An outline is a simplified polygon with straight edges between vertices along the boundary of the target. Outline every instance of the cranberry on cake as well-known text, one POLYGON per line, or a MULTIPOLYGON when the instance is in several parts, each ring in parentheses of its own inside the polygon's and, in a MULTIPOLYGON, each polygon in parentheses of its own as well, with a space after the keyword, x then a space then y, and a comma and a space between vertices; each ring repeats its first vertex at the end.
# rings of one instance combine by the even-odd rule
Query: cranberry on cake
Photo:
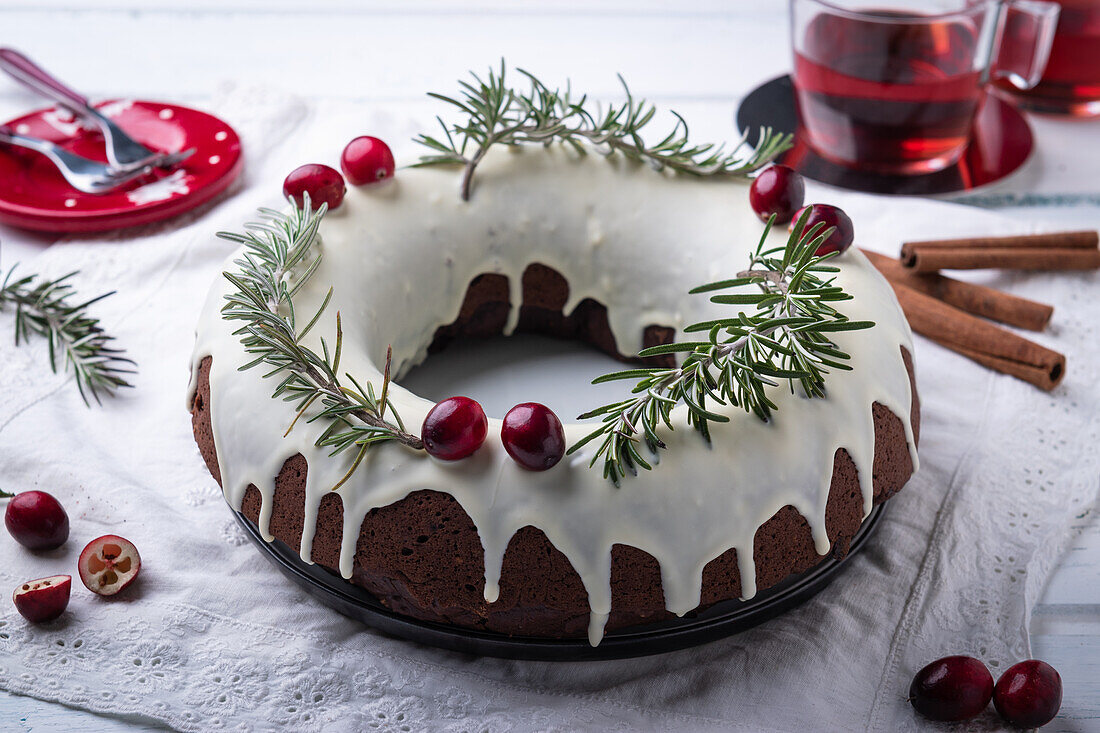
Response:
MULTIPOLYGON (((189 401, 198 448, 231 507, 256 525, 263 536, 299 548, 302 560, 329 568, 402 615, 463 627, 531 637, 602 639, 604 633, 674 617, 730 599, 745 599, 831 556, 842 557, 870 509, 901 489, 915 469, 919 414, 911 360, 911 333, 888 284, 856 247, 821 247, 835 231, 802 215, 791 233, 761 222, 749 201, 749 175, 764 168, 786 142, 768 133, 748 152, 672 143, 642 144, 647 109, 629 97, 616 119, 576 113, 574 103, 532 79, 533 91, 515 94, 539 108, 505 107, 513 138, 501 141, 422 138, 432 154, 380 184, 350 185, 335 217, 305 201, 267 217, 268 228, 227 236, 241 245, 209 293, 197 331, 189 401), (622 402, 595 408, 584 421, 557 415, 532 402, 488 419, 469 398, 456 398, 443 409, 401 387, 402 375, 451 341, 532 331, 586 342, 624 361, 622 402)), ((505 90, 503 75, 491 75, 480 91, 505 90)))

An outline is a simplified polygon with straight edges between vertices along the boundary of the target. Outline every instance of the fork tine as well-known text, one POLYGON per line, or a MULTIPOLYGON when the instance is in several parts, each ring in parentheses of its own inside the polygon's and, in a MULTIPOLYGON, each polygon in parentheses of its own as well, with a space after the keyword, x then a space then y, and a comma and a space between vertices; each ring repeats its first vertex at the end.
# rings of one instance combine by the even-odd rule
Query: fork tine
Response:
POLYGON ((83 157, 49 141, 15 133, 8 128, 0 129, 0 143, 6 143, 36 151, 49 159, 59 171, 69 185, 79 191, 96 195, 108 193, 117 189, 146 174, 152 169, 148 166, 128 172, 113 171, 104 163, 83 157))
POLYGON ((193 147, 186 150, 170 154, 165 154, 152 165, 162 168, 171 168, 175 167, 185 160, 191 157, 198 149, 193 147))

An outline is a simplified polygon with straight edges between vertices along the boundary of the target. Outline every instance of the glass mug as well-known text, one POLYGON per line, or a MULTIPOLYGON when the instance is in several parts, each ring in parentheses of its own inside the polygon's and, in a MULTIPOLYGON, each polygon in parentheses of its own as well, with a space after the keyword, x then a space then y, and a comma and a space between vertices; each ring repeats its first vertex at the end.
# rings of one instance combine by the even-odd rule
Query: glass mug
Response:
POLYGON ((801 133, 814 152, 835 163, 864 171, 893 174, 931 173, 956 163, 967 145, 975 115, 991 80, 1004 80, 1019 89, 1031 87, 1039 81, 1048 56, 1058 15, 1057 4, 1033 0, 834 0, 791 0, 791 25, 794 60, 793 80, 801 133), (1014 53, 1005 53, 1003 46, 1005 18, 1009 10, 1029 19, 1030 33, 1013 37, 1014 53))
MULTIPOLYGON (((1040 82, 1030 90, 1020 90, 1002 80, 996 82, 998 91, 1005 93, 1016 103, 1026 108, 1041 112, 1064 113, 1080 116, 1100 115, 1100 0, 1059 0, 1061 10, 1048 63, 1040 82)), ((1004 34, 1008 42, 1004 45, 1007 53, 1014 49, 1013 37, 1030 34, 1030 19, 1010 8, 1006 20, 1004 34)))

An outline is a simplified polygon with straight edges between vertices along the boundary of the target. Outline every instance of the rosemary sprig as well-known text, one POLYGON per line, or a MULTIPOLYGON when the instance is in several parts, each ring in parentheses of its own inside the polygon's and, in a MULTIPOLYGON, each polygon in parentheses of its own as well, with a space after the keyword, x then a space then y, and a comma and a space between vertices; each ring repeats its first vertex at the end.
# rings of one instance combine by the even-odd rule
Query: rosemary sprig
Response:
POLYGON ((0 312, 12 304, 15 308, 15 342, 17 346, 29 340, 33 333, 47 339, 50 368, 56 373, 60 367, 71 370, 82 398, 89 407, 93 398, 99 405, 101 393, 110 396, 118 389, 131 386, 125 375, 135 373, 133 361, 125 356, 125 351, 113 346, 115 339, 104 331, 99 320, 88 315, 91 306, 112 295, 112 291, 86 301, 72 302, 76 292, 71 280, 78 272, 73 272, 56 279, 38 279, 33 274, 16 278, 14 266, 7 273, 0 288, 0 312))
POLYGON ((388 351, 381 389, 377 394, 372 384, 364 385, 345 372, 346 385, 338 375, 344 336, 339 312, 336 316, 336 336, 332 349, 322 337, 320 354, 303 344, 303 339, 317 323, 333 297, 331 288, 315 314, 299 329, 292 299, 320 265, 321 253, 314 250, 318 227, 327 209, 324 205, 313 212, 307 194, 302 208, 294 207, 286 214, 269 209, 260 209, 260 221, 245 225, 245 233, 220 232, 217 236, 244 246, 244 254, 234 262, 239 271, 223 273, 235 290, 226 295, 222 313, 224 319, 244 323, 235 333, 253 360, 238 368, 243 371, 262 364, 272 368, 263 377, 280 377, 272 396, 294 404, 297 412, 286 434, 311 407, 319 408, 306 422, 328 422, 315 445, 331 448, 331 456, 353 449, 357 452, 351 468, 332 490, 340 487, 356 470, 372 445, 393 440, 416 450, 424 447, 420 438, 407 432, 388 395, 391 355, 388 351), (385 416, 388 407, 392 422, 385 416))
POLYGON ((731 279, 694 288, 691 293, 707 293, 754 285, 758 292, 736 292, 710 296, 713 302, 738 306, 754 306, 756 311, 689 325, 684 332, 706 334, 706 339, 657 346, 641 351, 641 357, 684 353, 682 364, 673 368, 645 367, 619 371, 596 378, 595 383, 623 380, 636 381, 631 397, 582 414, 579 419, 601 417, 601 424, 569 449, 570 455, 594 440, 600 440, 590 466, 603 459, 603 474, 617 485, 623 476, 636 473, 638 467, 649 470, 658 450, 666 447, 659 434, 662 425, 672 430, 671 410, 681 403, 687 406, 689 423, 709 442, 711 422, 727 422, 729 417, 713 410, 708 403, 738 406, 766 421, 777 407, 765 390, 787 380, 793 393, 796 383, 807 397, 824 397, 827 369, 849 370, 848 356, 829 339, 830 333, 870 328, 873 322, 849 320, 831 304, 852 298, 829 277, 825 279, 818 275, 839 272, 837 268, 826 263, 835 253, 818 256, 814 253, 831 232, 818 223, 806 231, 807 210, 796 224, 785 246, 764 249, 774 218, 769 222, 747 269, 731 279), (648 461, 640 449, 643 443, 652 455, 648 461))
POLYGON ((674 111, 676 122, 672 130, 657 142, 646 142, 642 133, 657 112, 654 105, 634 97, 622 77, 618 76, 627 98, 621 105, 610 105, 605 110, 588 102, 587 96, 574 97, 568 84, 564 90, 552 89, 527 71, 517 69, 530 83, 530 91, 523 92, 507 86, 503 60, 498 74, 490 69, 486 80, 472 73, 472 81, 459 81, 462 91, 460 99, 431 92, 431 96, 455 107, 466 116, 464 122, 448 125, 438 118, 444 134, 439 138, 423 134, 414 139, 432 150, 414 166, 464 165, 461 194, 465 201, 470 197, 474 172, 492 145, 547 144, 557 141, 567 144, 581 154, 587 154, 586 142, 609 154, 618 153, 630 159, 648 162, 659 170, 667 168, 688 175, 742 177, 764 166, 791 146, 792 136, 762 128, 756 148, 749 148, 746 136, 728 150, 722 145, 690 143, 687 123, 674 111))

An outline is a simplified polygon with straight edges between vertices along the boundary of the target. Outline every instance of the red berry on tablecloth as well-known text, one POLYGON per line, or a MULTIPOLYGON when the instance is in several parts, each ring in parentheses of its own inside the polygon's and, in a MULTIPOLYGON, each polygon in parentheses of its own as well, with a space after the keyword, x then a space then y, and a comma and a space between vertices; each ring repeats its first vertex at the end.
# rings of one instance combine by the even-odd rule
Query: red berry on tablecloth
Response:
POLYGON ((788 166, 776 164, 760 172, 751 184, 749 193, 750 205, 761 220, 766 221, 774 214, 776 223, 787 223, 802 206, 805 193, 805 185, 801 175, 788 166))
POLYGON ((1051 721, 1059 710, 1062 698, 1062 685, 1059 673, 1050 665, 1042 661, 1033 659, 1020 662, 1008 668, 996 683, 993 699, 996 710, 1005 721, 1020 728, 1037 728, 1051 721))
POLYGON ((358 186, 377 182, 393 177, 395 170, 395 161, 389 146, 382 140, 369 136, 362 136, 354 139, 345 148, 341 157, 341 169, 348 182, 358 186))
POLYGON ((67 608, 71 592, 71 575, 59 575, 26 582, 15 589, 13 596, 13 600, 18 612, 31 623, 44 623, 58 618, 67 608))
POLYGON ((910 686, 909 699, 914 708, 926 718, 938 721, 960 721, 975 717, 986 708, 993 694, 993 679, 987 668, 980 660, 966 656, 949 656, 937 660, 926 666, 917 673, 910 686))
POLYGON ((852 244, 854 240, 854 227, 851 220, 844 211, 837 207, 826 204, 813 204, 799 210, 792 221, 791 229, 801 217, 807 207, 811 210, 805 226, 806 230, 818 223, 824 223, 822 231, 832 228, 836 229, 818 248, 814 254, 821 256, 834 251, 843 254, 852 244))
POLYGON ((512 408, 506 415, 503 421, 501 436, 504 447, 511 457, 524 468, 533 471, 541 471, 549 469, 559 462, 565 453, 565 440, 562 424, 554 412, 542 404, 536 403, 522 403, 512 408))
POLYGON ((55 497, 43 491, 27 491, 16 495, 9 501, 5 513, 5 524, 10 534, 23 546, 34 551, 55 549, 65 543, 69 535, 69 519, 64 509, 55 497))
POLYGON ((90 542, 81 553, 78 562, 79 575, 84 585, 94 593, 104 596, 113 596, 128 587, 137 577, 141 568, 141 559, 135 546, 129 540, 115 535, 105 535, 90 542))
POLYGON ((426 450, 430 455, 443 460, 458 460, 472 455, 483 443, 487 434, 487 419, 481 405, 476 401, 464 396, 455 396, 437 403, 426 416, 422 427, 421 436, 426 450))
POLYGON ((307 164, 297 168, 286 177, 283 186, 284 197, 292 198, 299 208, 304 206, 304 194, 308 193, 311 208, 316 211, 322 203, 327 204, 329 210, 339 207, 343 200, 346 190, 344 179, 339 172, 329 166, 318 164, 307 164))

